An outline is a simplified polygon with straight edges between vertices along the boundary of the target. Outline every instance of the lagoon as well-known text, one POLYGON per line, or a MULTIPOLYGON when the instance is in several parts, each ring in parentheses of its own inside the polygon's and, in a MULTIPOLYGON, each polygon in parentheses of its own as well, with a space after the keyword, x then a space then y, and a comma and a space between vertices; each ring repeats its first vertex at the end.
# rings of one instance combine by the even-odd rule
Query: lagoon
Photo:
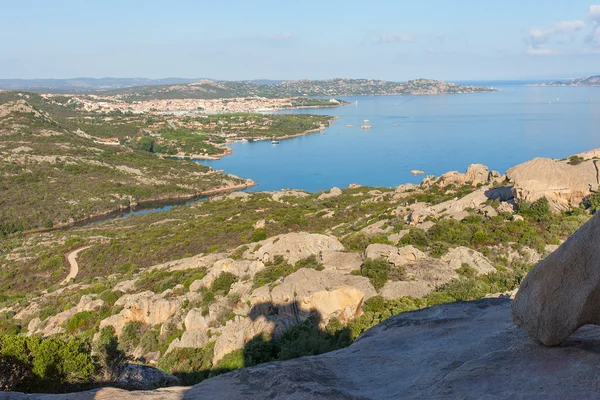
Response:
POLYGON ((336 108, 289 110, 285 113, 307 113, 333 115, 339 118, 326 131, 281 141, 277 146, 265 141, 231 144, 233 154, 215 161, 200 161, 204 165, 256 181, 258 185, 250 190, 266 191, 293 188, 315 192, 333 187, 346 187, 352 183, 371 186, 393 187, 403 183, 419 183, 424 176, 412 176, 410 169, 424 170, 427 175, 438 175, 453 170, 464 171, 470 163, 481 163, 502 173, 511 167, 535 157, 562 158, 600 146, 600 87, 544 87, 494 83, 501 92, 431 96, 403 96, 343 97, 353 105, 336 108), (359 129, 365 119, 370 120, 371 130, 359 129))

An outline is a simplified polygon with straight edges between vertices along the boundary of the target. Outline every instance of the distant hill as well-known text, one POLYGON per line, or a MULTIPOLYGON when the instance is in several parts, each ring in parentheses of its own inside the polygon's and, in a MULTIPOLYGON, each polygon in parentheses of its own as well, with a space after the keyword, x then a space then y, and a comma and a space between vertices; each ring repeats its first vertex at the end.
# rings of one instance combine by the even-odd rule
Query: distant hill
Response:
POLYGON ((196 81, 198 79, 176 78, 175 77, 160 79, 134 78, 83 78, 57 79, 0 79, 0 89, 11 90, 48 91, 62 91, 69 92, 78 91, 101 90, 118 89, 136 86, 159 85, 185 84, 196 81))
POLYGON ((578 78, 567 81, 554 81, 543 85, 546 86, 600 86, 600 75, 596 75, 585 78, 578 78))
POLYGON ((449 94, 498 91, 489 87, 462 85, 441 81, 425 79, 418 79, 405 82, 397 82, 369 79, 349 79, 338 78, 327 80, 300 80, 271 83, 267 81, 221 81, 203 80, 186 84, 134 87, 105 91, 104 95, 113 95, 128 101, 138 100, 188 98, 219 98, 256 96, 269 97, 297 97, 301 96, 324 97, 344 96, 417 94, 426 95, 449 94))

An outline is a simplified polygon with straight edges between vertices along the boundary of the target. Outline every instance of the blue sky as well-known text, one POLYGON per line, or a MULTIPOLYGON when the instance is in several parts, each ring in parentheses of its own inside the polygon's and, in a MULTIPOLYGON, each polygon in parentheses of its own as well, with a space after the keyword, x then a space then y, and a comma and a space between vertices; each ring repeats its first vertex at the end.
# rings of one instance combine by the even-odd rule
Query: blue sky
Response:
POLYGON ((250 79, 321 79, 340 77, 403 80, 422 77, 448 80, 562 78, 600 74, 600 5, 581 0, 541 1, 506 0, 334 1, 232 1, 228 0, 170 1, 105 0, 101 1, 0 0, 0 78, 62 78, 86 76, 95 77, 202 77, 231 80, 250 79))

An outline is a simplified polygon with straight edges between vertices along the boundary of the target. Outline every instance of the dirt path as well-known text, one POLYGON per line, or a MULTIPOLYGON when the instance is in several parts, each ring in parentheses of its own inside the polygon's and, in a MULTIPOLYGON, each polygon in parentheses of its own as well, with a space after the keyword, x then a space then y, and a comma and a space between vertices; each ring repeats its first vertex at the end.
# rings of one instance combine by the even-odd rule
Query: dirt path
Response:
POLYGON ((76 259, 78 254, 83 251, 92 247, 92 244, 78 249, 70 253, 67 257, 67 259, 70 265, 70 269, 69 273, 65 279, 60 284, 65 284, 76 277, 79 271, 78 263, 76 259))

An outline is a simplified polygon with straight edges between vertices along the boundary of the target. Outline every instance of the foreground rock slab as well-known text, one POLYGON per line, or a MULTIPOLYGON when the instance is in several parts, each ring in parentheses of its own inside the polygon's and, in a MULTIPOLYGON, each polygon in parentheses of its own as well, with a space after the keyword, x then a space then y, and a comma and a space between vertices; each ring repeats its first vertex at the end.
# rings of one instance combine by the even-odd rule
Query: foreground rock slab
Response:
POLYGON ((106 399, 110 392, 116 398, 165 399, 330 399, 540 399, 584 399, 600 398, 600 383, 597 372, 600 367, 600 328, 595 326, 583 327, 561 345, 551 348, 538 344, 512 323, 510 316, 510 300, 493 298, 470 302, 447 304, 395 316, 366 332, 350 347, 322 355, 266 364, 240 370, 207 380, 191 388, 173 388, 144 392, 117 392, 112 389, 104 389, 92 396, 87 392, 74 395, 46 396, 11 394, 0 394, 0 399, 106 399))
POLYGON ((580 327, 587 324, 600 324, 600 212, 599 212, 557 249, 532 269, 525 278, 512 305, 512 314, 514 322, 521 327, 530 335, 544 344, 552 346, 561 343, 580 327))

